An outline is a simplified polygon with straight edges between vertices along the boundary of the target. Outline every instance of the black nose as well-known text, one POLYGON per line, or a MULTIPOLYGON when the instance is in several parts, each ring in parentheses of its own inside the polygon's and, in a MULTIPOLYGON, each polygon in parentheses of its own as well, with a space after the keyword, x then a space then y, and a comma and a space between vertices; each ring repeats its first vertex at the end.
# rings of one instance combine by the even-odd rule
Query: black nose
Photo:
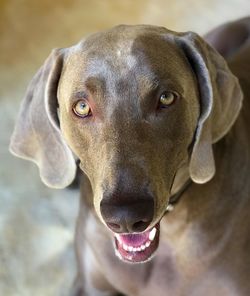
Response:
POLYGON ((150 195, 139 197, 137 193, 131 197, 131 194, 123 196, 117 195, 112 195, 106 196, 102 199, 100 207, 102 216, 105 222, 109 228, 113 231, 117 233, 125 233, 142 232, 149 226, 152 221, 154 213, 154 198, 150 195))

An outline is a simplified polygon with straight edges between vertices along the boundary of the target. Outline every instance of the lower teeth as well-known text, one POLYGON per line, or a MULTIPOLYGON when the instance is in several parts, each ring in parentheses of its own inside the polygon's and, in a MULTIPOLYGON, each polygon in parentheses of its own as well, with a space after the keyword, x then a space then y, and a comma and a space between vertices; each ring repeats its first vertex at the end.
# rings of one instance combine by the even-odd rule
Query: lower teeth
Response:
POLYGON ((156 235, 157 229, 156 231, 156 227, 154 227, 150 232, 149 234, 148 241, 142 245, 138 247, 129 246, 125 244, 123 244, 121 239, 119 235, 117 233, 115 236, 119 244, 122 248, 123 249, 128 252, 139 252, 143 251, 150 246, 156 235))
POLYGON ((145 244, 140 246, 141 247, 136 247, 128 246, 123 244, 122 247, 125 251, 134 252, 138 252, 143 251, 150 246, 151 242, 152 241, 147 241, 145 244))

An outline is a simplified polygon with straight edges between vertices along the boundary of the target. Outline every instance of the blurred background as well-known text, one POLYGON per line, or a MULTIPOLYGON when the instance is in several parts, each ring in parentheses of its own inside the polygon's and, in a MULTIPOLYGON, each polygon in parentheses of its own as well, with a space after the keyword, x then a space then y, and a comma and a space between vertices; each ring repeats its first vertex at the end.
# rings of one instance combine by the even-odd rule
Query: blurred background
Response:
POLYGON ((75 275, 75 261, 73 247, 74 226, 78 207, 78 191, 69 189, 61 190, 54 190, 47 188, 41 183, 37 169, 34 164, 16 158, 9 154, 8 149, 9 140, 22 97, 29 81, 54 47, 67 47, 79 41, 84 35, 122 23, 127 24, 145 23, 159 25, 178 31, 192 30, 202 34, 221 23, 250 14, 250 0, 244 0, 88 0, 32 0, 0 0, 0 295, 11 296, 17 295, 26 296, 30 295, 43 296, 68 295, 68 291, 75 275))

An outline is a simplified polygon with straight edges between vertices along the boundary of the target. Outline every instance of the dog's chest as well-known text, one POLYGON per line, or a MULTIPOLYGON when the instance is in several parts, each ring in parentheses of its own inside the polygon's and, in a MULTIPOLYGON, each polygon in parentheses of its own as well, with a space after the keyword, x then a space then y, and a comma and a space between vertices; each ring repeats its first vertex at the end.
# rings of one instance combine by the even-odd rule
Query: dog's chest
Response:
MULTIPOLYGON (((115 254, 111 238, 105 234, 94 244, 97 248, 94 253, 98 256, 97 260, 100 268, 106 279, 118 290, 122 292, 127 296, 150 296, 154 295, 161 296, 174 295, 178 296, 187 295, 220 295, 242 295, 237 292, 236 284, 219 266, 214 264, 212 258, 217 253, 210 253, 208 249, 198 242, 203 239, 197 235, 197 229, 193 229, 187 232, 184 231, 183 235, 178 234, 178 244, 167 238, 166 233, 171 237, 171 233, 165 232, 163 228, 159 247, 155 256, 151 261, 140 264, 131 264, 122 262, 115 254), (102 251, 98 248, 102 244, 102 251)), ((97 232, 101 234, 101 230, 97 232)), ((216 246, 214 245, 214 252, 216 246)))
POLYGON ((109 248, 106 252, 106 256, 103 259, 103 263, 102 267, 105 271, 105 275, 111 284, 115 285, 116 288, 129 296, 150 296, 155 295, 159 296, 172 295, 178 295, 177 287, 179 287, 179 279, 178 272, 175 268, 172 258, 166 252, 162 252, 162 250, 158 250, 158 253, 155 258, 148 262, 140 264, 131 264, 122 262, 114 255, 113 250, 109 248))
POLYGON ((112 253, 113 251, 111 248, 107 249, 105 258, 102 258, 102 270, 110 283, 116 288, 127 296, 153 296, 151 295, 163 296, 174 295, 179 296, 186 295, 197 296, 201 295, 205 296, 218 295, 226 295, 231 296, 240 295, 231 279, 224 274, 196 264, 197 262, 183 263, 183 270, 180 265, 178 259, 166 245, 167 244, 162 244, 153 260, 144 264, 133 265, 122 262, 112 253))

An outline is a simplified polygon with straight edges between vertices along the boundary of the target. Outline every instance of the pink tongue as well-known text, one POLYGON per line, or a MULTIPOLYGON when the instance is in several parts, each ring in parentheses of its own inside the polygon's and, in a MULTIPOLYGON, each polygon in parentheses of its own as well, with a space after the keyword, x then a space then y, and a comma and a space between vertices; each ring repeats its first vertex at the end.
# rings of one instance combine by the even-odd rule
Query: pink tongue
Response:
POLYGON ((119 235, 120 241, 122 241, 122 243, 126 244, 126 245, 135 247, 140 246, 146 242, 148 241, 149 237, 149 232, 151 231, 149 231, 139 234, 131 234, 119 235))

